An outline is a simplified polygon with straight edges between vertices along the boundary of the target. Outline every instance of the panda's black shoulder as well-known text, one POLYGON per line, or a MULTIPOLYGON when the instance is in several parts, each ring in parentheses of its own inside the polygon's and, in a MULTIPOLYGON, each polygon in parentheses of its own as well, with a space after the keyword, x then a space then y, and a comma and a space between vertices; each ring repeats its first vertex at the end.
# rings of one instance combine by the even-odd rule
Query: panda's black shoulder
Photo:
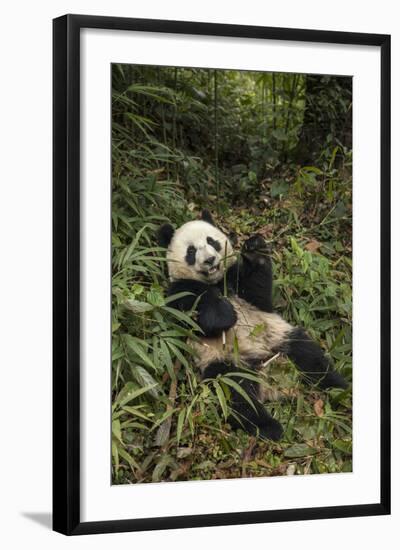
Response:
POLYGON ((198 294, 207 290, 210 286, 202 282, 190 279, 179 279, 170 283, 168 290, 168 295, 171 295, 177 292, 182 292, 186 291, 198 294))
POLYGON ((167 297, 178 295, 176 299, 169 303, 171 306, 182 310, 187 310, 191 309, 194 302, 197 298, 209 290, 209 285, 192 279, 179 279, 171 282, 167 291, 167 297), (182 296, 183 292, 188 294, 182 296))

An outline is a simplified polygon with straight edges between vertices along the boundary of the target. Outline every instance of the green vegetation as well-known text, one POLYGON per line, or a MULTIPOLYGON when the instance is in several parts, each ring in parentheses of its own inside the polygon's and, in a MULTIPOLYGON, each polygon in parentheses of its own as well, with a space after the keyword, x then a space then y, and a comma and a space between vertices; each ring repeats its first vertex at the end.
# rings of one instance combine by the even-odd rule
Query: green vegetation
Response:
POLYGON ((351 382, 351 317, 352 311, 351 268, 351 82, 348 78, 139 66, 113 65, 112 119, 113 123, 112 266, 113 270, 112 429, 113 483, 209 479, 352 471, 351 390, 323 392, 303 384, 294 366, 283 356, 276 356, 261 375, 267 399, 266 405, 285 427, 284 439, 278 444, 259 440, 229 428, 229 380, 202 381, 193 366, 192 351, 186 342, 196 325, 194 319, 171 308, 164 294, 167 283, 164 251, 157 246, 154 237, 157 227, 167 220, 177 226, 196 217, 203 206, 211 209, 222 230, 236 233, 240 243, 252 233, 261 233, 270 244, 274 267, 274 301, 276 309, 291 323, 302 325, 322 344, 334 361, 336 368, 351 382))

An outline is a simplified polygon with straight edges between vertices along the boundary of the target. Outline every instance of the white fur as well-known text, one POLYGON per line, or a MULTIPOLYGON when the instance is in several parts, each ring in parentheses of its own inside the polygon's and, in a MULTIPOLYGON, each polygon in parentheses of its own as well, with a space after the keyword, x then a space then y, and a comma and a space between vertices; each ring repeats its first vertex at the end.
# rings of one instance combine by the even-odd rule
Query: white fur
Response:
POLYGON ((236 260, 234 255, 232 246, 228 238, 217 228, 205 221, 199 220, 187 222, 175 231, 167 251, 167 257, 169 276, 171 280, 186 279, 198 280, 204 282, 215 283, 222 279, 225 269, 229 268, 236 260), (219 269, 211 275, 207 276, 201 273, 204 260, 211 256, 215 256, 215 265, 219 265, 219 269), (187 248, 191 245, 196 246, 196 263, 192 266, 188 265, 185 259, 187 248), (207 243, 207 236, 219 242, 221 246, 221 250, 218 253, 211 245, 207 243))
POLYGON ((207 338, 203 337, 191 343, 197 354, 196 364, 202 371, 213 361, 237 361, 238 356, 241 361, 252 360, 265 360, 273 356, 277 347, 284 342, 293 327, 277 314, 264 312, 260 310, 238 297, 229 299, 238 315, 237 323, 225 333, 225 346, 222 336, 215 338, 207 338))

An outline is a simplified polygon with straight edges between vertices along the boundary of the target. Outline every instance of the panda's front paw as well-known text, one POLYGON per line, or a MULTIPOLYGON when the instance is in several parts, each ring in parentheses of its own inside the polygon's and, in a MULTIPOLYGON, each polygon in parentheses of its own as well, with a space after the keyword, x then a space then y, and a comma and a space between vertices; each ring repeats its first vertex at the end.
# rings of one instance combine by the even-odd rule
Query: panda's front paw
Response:
POLYGON ((255 234, 250 237, 244 242, 243 247, 243 251, 253 252, 257 251, 266 250, 268 249, 267 244, 263 237, 259 234, 255 234))
POLYGON ((219 337, 223 331, 226 331, 236 324, 237 318, 236 311, 227 298, 219 298, 218 299, 203 301, 199 307, 197 320, 198 324, 206 337, 219 337))
POLYGON ((250 263, 258 266, 265 265, 270 262, 269 255, 270 249, 263 237, 261 235, 255 234, 245 241, 243 245, 242 252, 242 256, 244 260, 250 263))

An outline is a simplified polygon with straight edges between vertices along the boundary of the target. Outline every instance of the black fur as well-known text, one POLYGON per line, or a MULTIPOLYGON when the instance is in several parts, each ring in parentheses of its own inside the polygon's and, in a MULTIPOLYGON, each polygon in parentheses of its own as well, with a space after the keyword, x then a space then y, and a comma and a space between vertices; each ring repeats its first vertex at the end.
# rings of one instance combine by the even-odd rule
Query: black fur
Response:
POLYGON ((196 300, 209 289, 209 285, 206 284, 199 281, 188 279, 181 279, 171 283, 168 289, 167 294, 168 296, 172 296, 176 294, 186 292, 191 294, 172 301, 169 305, 182 311, 188 311, 192 309, 196 300))
POLYGON ((203 372, 202 379, 206 379, 208 378, 212 379, 217 378, 218 375, 224 375, 228 373, 237 371, 237 369, 234 365, 230 363, 218 362, 214 362, 209 364, 203 372))
POLYGON ((223 331, 226 331, 236 324, 237 318, 236 313, 230 301, 222 296, 217 288, 210 286, 209 290, 201 297, 198 307, 198 311, 197 322, 207 337, 217 337, 221 335, 223 331))
MULTIPOLYGON (((229 387, 231 394, 231 407, 234 414, 229 417, 228 421, 234 429, 241 428, 252 435, 259 435, 264 438, 276 441, 282 437, 283 430, 279 422, 272 417, 258 400, 258 384, 245 378, 235 377, 231 379, 238 383, 251 400, 252 405, 246 400, 242 394, 230 386, 229 387)), ((205 370, 203 374, 203 379, 208 378, 215 378, 219 375, 224 375, 233 372, 240 374, 240 370, 233 364, 221 362, 212 362, 205 370)))
POLYGON ((227 280, 229 287, 234 293, 259 309, 266 312, 272 312, 272 265, 264 239, 257 234, 246 241, 243 246, 240 260, 231 267, 227 273, 227 280))
POLYGON ((217 252, 221 251, 221 244, 218 242, 220 241, 215 240, 211 237, 207 237, 207 243, 211 245, 217 252))
POLYGON ((287 355, 296 365, 310 383, 316 384, 323 389, 335 387, 346 389, 347 383, 344 379, 338 372, 334 371, 327 357, 321 347, 311 339, 303 328, 297 327, 292 330, 285 345, 283 350, 287 355))
POLYGON ((191 246, 188 246, 185 258, 186 263, 189 265, 194 265, 196 261, 196 247, 193 246, 193 245, 189 245, 191 246))
POLYGON ((188 311, 192 309, 197 299, 197 322, 202 330, 204 335, 208 337, 217 337, 230 328, 236 323, 237 319, 236 313, 231 303, 225 298, 221 294, 218 288, 198 281, 186 280, 182 279, 171 284, 168 290, 169 296, 183 292, 190 292, 192 295, 185 296, 171 302, 170 305, 182 311, 188 311))
POLYGON ((164 224, 158 229, 157 234, 157 240, 160 246, 167 248, 169 245, 172 239, 174 233, 174 229, 171 224, 164 224))
POLYGON ((203 211, 202 209, 201 218, 202 220, 207 222, 214 226, 215 226, 215 223, 209 210, 205 209, 203 211))

